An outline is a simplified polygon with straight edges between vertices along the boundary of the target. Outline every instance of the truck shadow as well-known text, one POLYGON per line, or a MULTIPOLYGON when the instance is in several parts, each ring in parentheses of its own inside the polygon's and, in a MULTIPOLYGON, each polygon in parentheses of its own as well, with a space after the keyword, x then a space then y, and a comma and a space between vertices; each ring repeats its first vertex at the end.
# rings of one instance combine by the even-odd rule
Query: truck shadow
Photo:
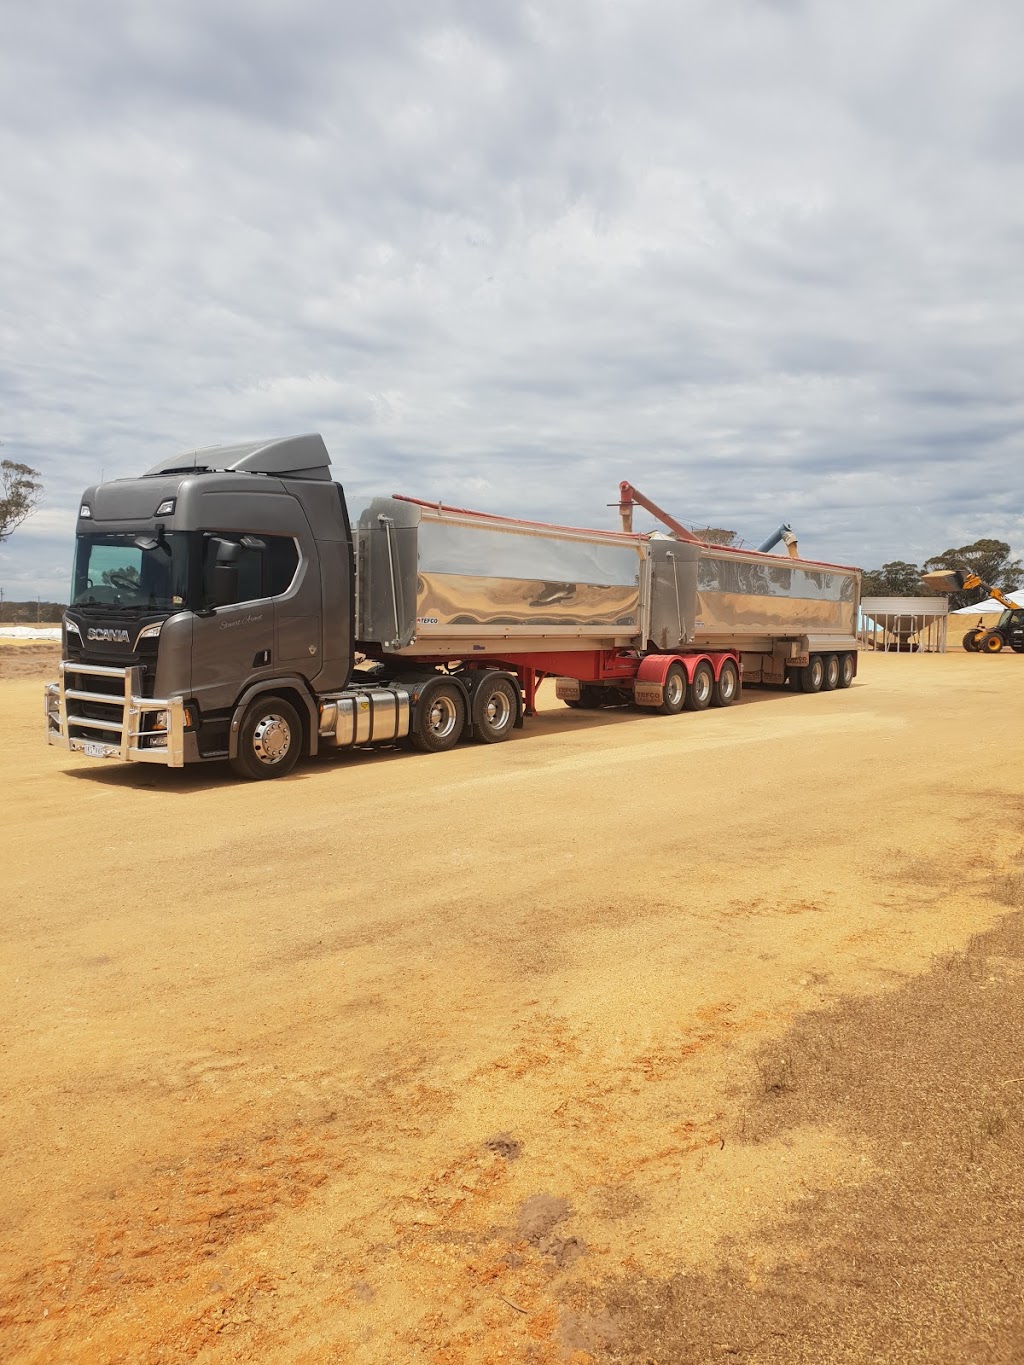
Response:
MULTIPOLYGON (((115 767, 66 767, 63 774, 76 780, 117 788, 156 791, 172 795, 185 795, 225 787, 256 785, 234 774, 225 761, 180 769, 168 769, 157 766, 119 765, 115 767)), ((582 735, 606 727, 650 721, 698 723, 698 713, 683 713, 678 717, 662 716, 648 709, 624 705, 613 708, 544 710, 526 720, 525 727, 513 733, 508 742, 515 744, 571 732, 582 735)), ((274 783, 291 783, 309 780, 327 769, 343 769, 357 762, 360 766, 432 758, 403 744, 345 749, 324 748, 316 757, 302 759, 292 773, 274 783)), ((732 709, 768 702, 776 704, 807 695, 787 688, 748 685, 732 709)))

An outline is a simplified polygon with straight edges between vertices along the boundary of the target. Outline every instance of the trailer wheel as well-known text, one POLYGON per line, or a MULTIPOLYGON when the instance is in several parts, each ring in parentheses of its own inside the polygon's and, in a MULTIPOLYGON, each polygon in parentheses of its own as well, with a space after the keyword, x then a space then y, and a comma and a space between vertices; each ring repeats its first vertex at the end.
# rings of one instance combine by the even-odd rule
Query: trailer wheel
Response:
POLYGON ((498 678, 482 680, 476 689, 473 700, 474 737, 481 742, 491 744, 506 740, 514 728, 517 716, 518 702, 514 688, 508 678, 498 678))
POLYGON ((674 662, 667 671, 663 685, 663 699, 657 710, 664 715, 677 715, 683 710, 687 700, 687 684, 685 672, 681 665, 674 662))
POLYGON ((962 646, 966 652, 977 652, 979 648, 978 641, 981 633, 976 629, 972 629, 965 634, 962 641, 962 646))
POLYGON ((975 647, 982 652, 992 654, 1001 652, 1004 647, 1005 642, 1002 635, 997 631, 990 631, 982 635, 979 642, 975 647))
POLYGON ((702 660, 695 669, 689 687, 685 704, 687 709, 694 711, 702 711, 707 709, 711 703, 714 690, 714 676, 710 664, 702 660))
POLYGON ((855 673, 855 662, 853 654, 847 653, 840 656, 839 661, 839 677, 837 686, 841 689, 849 688, 852 684, 855 673))
POLYGON ((464 698, 461 689, 454 684, 444 683, 432 687, 416 702, 410 734, 412 746, 423 752, 442 752, 453 748, 461 737, 465 724, 466 715, 464 698))
POLYGON ((722 665, 718 680, 714 683, 712 699, 712 705, 718 707, 725 707, 731 705, 737 696, 739 688, 739 675, 735 665, 727 659, 722 665))
POLYGON ((825 670, 823 655, 813 655, 807 665, 797 671, 800 689, 806 693, 816 693, 821 691, 824 682, 825 670))
POLYGON ((264 780, 283 776, 292 771, 300 755, 303 731, 298 714, 289 702, 277 696, 261 696, 254 700, 244 715, 239 731, 237 755, 229 760, 231 768, 237 775, 254 780, 264 780))
POLYGON ((839 684, 840 672, 840 665, 838 657, 834 654, 825 655, 822 689, 826 691, 835 690, 839 684))

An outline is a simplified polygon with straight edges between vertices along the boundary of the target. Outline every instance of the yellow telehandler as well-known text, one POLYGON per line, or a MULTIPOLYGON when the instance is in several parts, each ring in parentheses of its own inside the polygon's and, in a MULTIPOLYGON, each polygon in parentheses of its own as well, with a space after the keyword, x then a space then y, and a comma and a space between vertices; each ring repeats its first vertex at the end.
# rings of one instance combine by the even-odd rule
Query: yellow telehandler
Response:
POLYGON ((999 589, 986 583, 976 574, 960 570, 939 570, 922 575, 922 581, 932 590, 940 593, 971 590, 979 588, 1003 606, 1004 610, 995 626, 987 629, 981 626, 968 630, 963 639, 963 648, 968 651, 995 654, 1008 647, 1019 653, 1024 653, 1024 608, 1017 605, 999 589))

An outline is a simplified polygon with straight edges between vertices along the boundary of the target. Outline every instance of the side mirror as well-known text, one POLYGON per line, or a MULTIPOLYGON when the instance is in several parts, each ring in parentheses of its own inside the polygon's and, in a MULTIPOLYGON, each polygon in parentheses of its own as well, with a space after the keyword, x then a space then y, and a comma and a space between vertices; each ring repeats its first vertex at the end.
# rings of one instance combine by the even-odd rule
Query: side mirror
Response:
POLYGON ((239 587, 239 560, 242 548, 239 543, 225 540, 218 540, 213 575, 213 597, 215 606, 232 605, 238 601, 239 587))

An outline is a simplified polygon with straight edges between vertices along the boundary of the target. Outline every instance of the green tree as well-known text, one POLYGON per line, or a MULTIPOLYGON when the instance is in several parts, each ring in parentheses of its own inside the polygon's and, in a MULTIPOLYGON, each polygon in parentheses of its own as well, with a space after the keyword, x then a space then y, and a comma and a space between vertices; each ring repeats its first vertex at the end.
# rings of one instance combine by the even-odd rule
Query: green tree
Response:
MULTIPOLYGON (((1024 563, 1011 557, 1009 544, 998 540, 983 538, 969 545, 946 550, 925 562, 924 569, 928 571, 942 569, 958 569, 978 575, 985 583, 1007 592, 1013 592, 1024 584, 1024 563)), ((975 589, 968 591, 949 594, 950 610, 978 604, 989 595, 985 589, 975 589)))
POLYGON ((8 538, 14 531, 35 509, 43 490, 38 471, 24 464, 6 460, 0 461, 0 543, 8 538))
POLYGON ((919 597, 927 594, 920 580, 920 572, 916 564, 898 560, 885 563, 881 569, 865 571, 862 577, 862 597, 919 597))
POLYGON ((701 529, 696 527, 693 532, 697 539, 705 543, 719 545, 730 546, 734 544, 737 536, 737 532, 717 527, 706 527, 701 529))

